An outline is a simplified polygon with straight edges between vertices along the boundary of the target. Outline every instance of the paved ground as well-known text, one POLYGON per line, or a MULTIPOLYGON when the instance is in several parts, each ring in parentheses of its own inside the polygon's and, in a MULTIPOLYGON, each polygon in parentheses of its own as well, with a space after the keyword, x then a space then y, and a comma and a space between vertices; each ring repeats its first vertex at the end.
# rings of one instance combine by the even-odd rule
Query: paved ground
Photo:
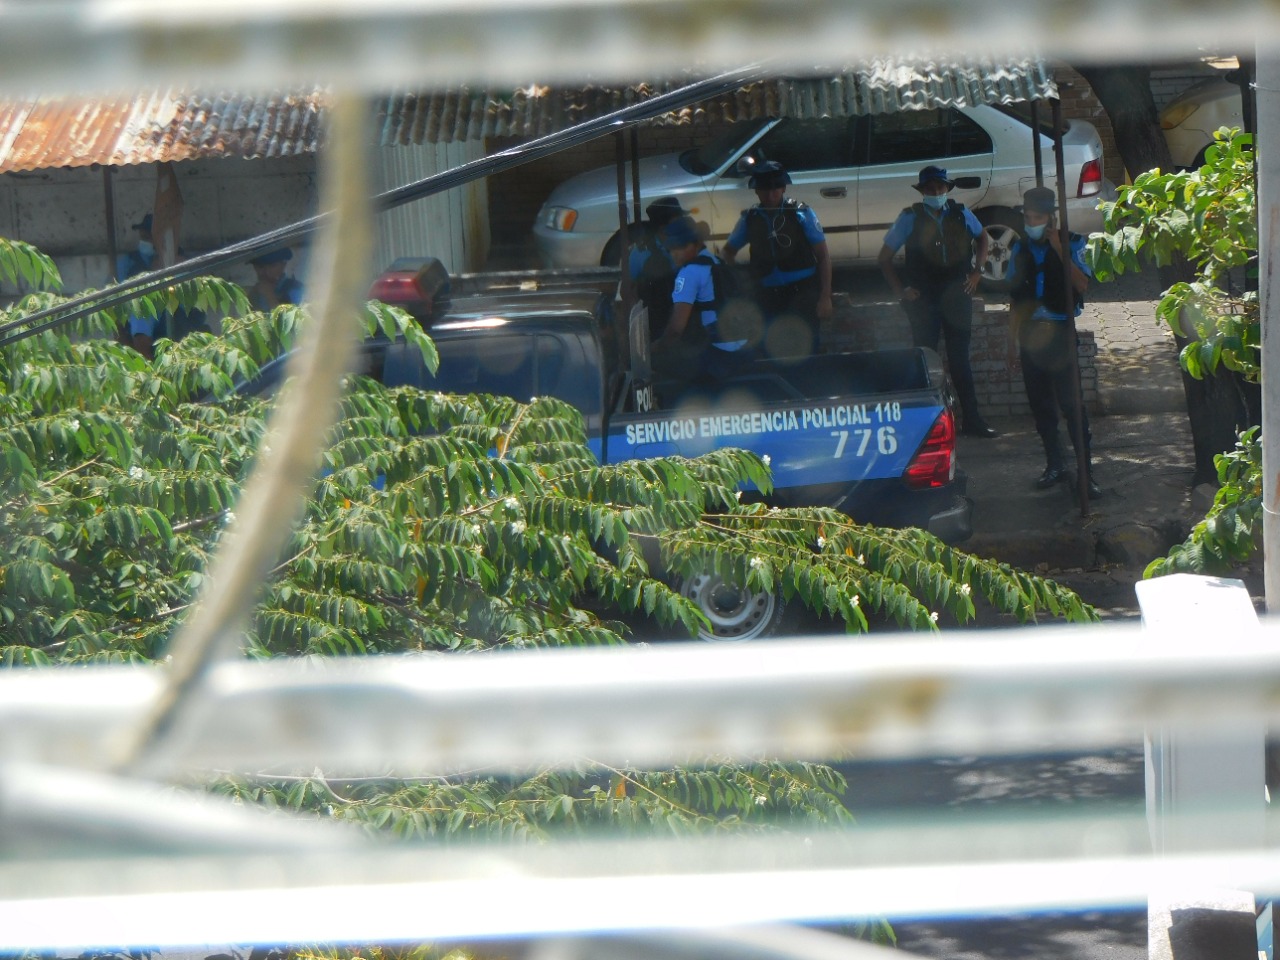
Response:
MULTIPOLYGON (((1161 291, 1153 280, 1140 276, 1095 286, 1079 327, 1093 332, 1097 346, 1099 408, 1093 418, 1095 473, 1104 495, 1083 512, 1067 485, 1036 492, 1032 483, 1043 468, 1043 454, 1029 416, 991 421, 1002 435, 990 441, 961 436, 958 453, 975 507, 975 533, 964 549, 1053 577, 1071 586, 1110 619, 1138 617, 1134 586, 1147 562, 1183 538, 1197 516, 1190 489, 1192 456, 1176 350, 1170 333, 1154 321, 1154 304, 1161 291)), ((1144 796, 1142 747, 1138 742, 1125 749, 1089 754, 929 760, 848 766, 850 807, 863 823, 906 810, 940 816, 950 810, 995 807, 1012 816, 1021 810, 1093 802, 1141 804, 1144 796)), ((1034 957, 1038 960, 1143 960, 1147 955, 1147 913, 1130 908, 1082 913, 963 919, 898 920, 899 946, 910 955, 948 960, 997 960, 1034 957)), ((873 273, 852 271, 838 275, 838 285, 868 308, 894 308, 873 273)), ((1001 619, 987 613, 979 625, 998 625, 1001 619)))
MULTIPOLYGON (((1154 320, 1160 288, 1154 277, 1133 274, 1107 284, 1095 284, 1078 326, 1093 333, 1097 347, 1098 408, 1091 414, 1095 476, 1104 493, 1083 515, 1072 487, 1061 485, 1042 492, 1032 486, 1045 462, 1030 416, 990 420, 1001 435, 992 441, 961 436, 957 459, 969 478, 968 492, 974 503, 974 536, 963 549, 1054 577, 1076 588, 1086 600, 1113 616, 1137 616, 1133 586, 1148 562, 1182 540, 1207 507, 1211 491, 1191 492, 1192 449, 1175 344, 1169 330, 1154 320)), ((838 271, 836 289, 848 293, 858 310, 898 310, 876 270, 838 271)), ((993 309, 1002 301, 993 295, 988 302, 993 309)))

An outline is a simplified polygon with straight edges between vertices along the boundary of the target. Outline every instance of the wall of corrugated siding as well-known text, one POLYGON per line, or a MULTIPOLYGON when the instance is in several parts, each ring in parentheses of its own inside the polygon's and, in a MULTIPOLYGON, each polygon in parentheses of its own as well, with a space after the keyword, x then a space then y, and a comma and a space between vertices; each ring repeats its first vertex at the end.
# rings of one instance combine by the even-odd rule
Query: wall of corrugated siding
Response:
MULTIPOLYGON (((379 214, 374 252, 376 269, 382 269, 398 256, 436 256, 452 274, 480 270, 487 259, 490 245, 488 191, 483 180, 379 214)), ((375 184, 379 192, 433 175, 484 156, 484 145, 476 142, 410 144, 376 151, 375 184)))

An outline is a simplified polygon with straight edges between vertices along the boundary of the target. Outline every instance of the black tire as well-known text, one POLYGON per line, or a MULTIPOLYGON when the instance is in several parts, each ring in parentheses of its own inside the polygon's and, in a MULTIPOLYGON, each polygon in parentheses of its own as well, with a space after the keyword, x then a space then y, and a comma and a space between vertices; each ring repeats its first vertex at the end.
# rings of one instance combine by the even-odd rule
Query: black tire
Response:
POLYGON ((735 642, 755 640, 779 635, 790 622, 785 599, 777 593, 743 591, 714 573, 696 575, 680 585, 680 592, 694 601, 711 624, 711 630, 699 630, 698 639, 711 642, 735 642))
POLYGON ((616 230, 607 243, 601 255, 600 262, 600 266, 605 267, 615 267, 619 266, 621 246, 619 232, 616 230))
POLYGON ((1011 288, 1006 276, 1013 244, 1022 238, 1024 226, 1022 216, 1011 208, 995 207, 974 212, 988 237, 988 258, 981 266, 980 288, 986 292, 997 293, 1006 292, 1011 288))

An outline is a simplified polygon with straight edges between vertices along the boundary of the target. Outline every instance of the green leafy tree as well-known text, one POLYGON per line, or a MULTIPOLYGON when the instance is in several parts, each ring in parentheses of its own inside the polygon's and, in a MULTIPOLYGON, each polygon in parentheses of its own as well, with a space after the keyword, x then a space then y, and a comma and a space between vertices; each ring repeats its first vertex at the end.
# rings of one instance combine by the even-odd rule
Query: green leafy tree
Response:
MULTIPOLYGON (((684 636, 703 624, 697 606, 672 586, 675 579, 710 569, 754 589, 776 590, 861 632, 879 621, 926 631, 974 617, 976 596, 1024 622, 1045 615, 1083 622, 1096 616, 1073 593, 1051 582, 952 549, 923 531, 868 528, 832 510, 778 510, 738 500, 743 484, 770 489, 768 464, 742 450, 602 466, 590 454, 580 413, 557 400, 442 395, 353 376, 303 516, 265 588, 244 643, 248 656, 349 655, 623 643, 628 630, 618 617, 644 614, 684 636)), ((179 285, 127 310, 197 308, 223 315, 222 332, 158 342, 153 364, 113 339, 125 308, 16 342, 0 352, 0 655, 8 666, 154 661, 198 597, 205 573, 263 440, 268 401, 237 394, 233 386, 290 347, 307 314, 298 307, 251 313, 241 289, 206 277, 179 285)), ((842 777, 826 766, 770 762, 731 764, 712 759, 703 768, 651 771, 594 766, 522 776, 348 781, 241 778, 214 784, 214 790, 257 803, 351 821, 392 837, 540 839, 553 832, 755 830, 849 820, 842 777)), ((407 338, 434 368, 436 351, 417 323, 397 309, 370 302, 361 320, 366 333, 407 338)), ((22 243, 0 247, 0 266, 35 288, 57 284, 51 262, 22 243)), ((9 324, 59 300, 47 290, 26 296, 0 317, 9 324)))
MULTIPOLYGON (((1163 293, 1156 316, 1188 341, 1179 354, 1184 371, 1199 380, 1225 367, 1247 383, 1259 383, 1261 338, 1256 287, 1258 242, 1252 136, 1219 129, 1200 169, 1176 173, 1154 170, 1136 177, 1132 185, 1121 188, 1117 202, 1104 204, 1104 233, 1091 237, 1088 257, 1100 281, 1151 264, 1161 267, 1183 257, 1195 269, 1193 279, 1176 283, 1163 293)), ((1223 573, 1255 554, 1261 539, 1261 449, 1256 427, 1243 430, 1235 448, 1214 458, 1219 486, 1212 508, 1183 543, 1148 566, 1147 576, 1176 572, 1223 573)))

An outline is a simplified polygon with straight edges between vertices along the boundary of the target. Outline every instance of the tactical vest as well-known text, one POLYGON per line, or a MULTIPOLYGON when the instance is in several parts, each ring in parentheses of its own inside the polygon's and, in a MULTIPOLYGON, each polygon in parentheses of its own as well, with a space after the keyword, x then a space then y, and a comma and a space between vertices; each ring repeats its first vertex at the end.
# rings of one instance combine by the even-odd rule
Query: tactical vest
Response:
POLYGON ((907 285, 919 290, 940 289, 971 272, 974 253, 974 238, 969 232, 964 214, 964 205, 948 199, 940 221, 934 219, 921 202, 907 208, 915 214, 913 228, 905 243, 905 276, 907 285))
POLYGON ((750 247, 749 273, 757 280, 761 280, 776 269, 786 273, 816 268, 817 259, 799 218, 799 213, 808 207, 790 198, 785 198, 780 209, 764 209, 758 206, 743 211, 747 228, 747 241, 750 247))
POLYGON ((681 337, 682 342, 688 347, 704 348, 719 340, 717 325, 718 319, 707 326, 703 324, 703 313, 718 311, 722 301, 720 293, 720 271, 725 265, 719 263, 708 254, 702 253, 688 262, 710 267, 714 299, 710 301, 697 301, 692 304, 690 314, 681 337))
POLYGON ((672 310, 672 295, 676 272, 674 266, 655 233, 647 231, 635 245, 649 252, 635 281, 637 298, 644 303, 648 311, 651 337, 658 337, 666 325, 672 310))
MULTIPOLYGON (((1014 309, 1022 307, 1028 316, 1034 309, 1033 303, 1039 302, 1050 312, 1064 317, 1068 315, 1064 273, 1061 261, 1052 247, 1047 247, 1043 261, 1037 264, 1025 240, 1018 249, 1016 267, 1020 282, 1009 292, 1014 309), (1038 280, 1043 275, 1043 296, 1037 297, 1036 293, 1038 280)), ((1073 291, 1075 310, 1069 311, 1073 315, 1083 304, 1083 296, 1073 291)), ((1069 234, 1070 242, 1075 244, 1080 238, 1075 234, 1069 234)))

